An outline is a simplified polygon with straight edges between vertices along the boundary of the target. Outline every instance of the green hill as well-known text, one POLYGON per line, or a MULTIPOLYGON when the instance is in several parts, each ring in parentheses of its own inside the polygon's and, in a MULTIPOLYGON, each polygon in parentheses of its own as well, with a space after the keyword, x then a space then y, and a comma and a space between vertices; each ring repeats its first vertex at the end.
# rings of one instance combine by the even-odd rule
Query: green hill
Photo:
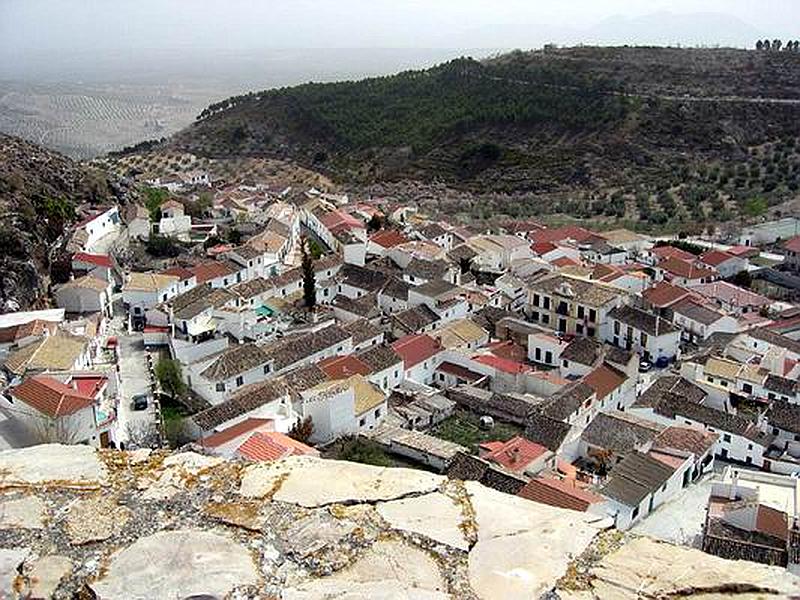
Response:
POLYGON ((651 48, 576 48, 525 53, 517 52, 480 62, 465 57, 430 69, 352 82, 311 84, 244 95, 212 105, 200 115, 197 122, 174 137, 169 146, 207 157, 270 157, 288 159, 323 172, 349 185, 378 187, 399 182, 437 183, 465 194, 456 210, 501 212, 514 216, 560 211, 574 216, 640 219, 652 225, 701 223, 705 220, 736 217, 760 198, 773 207, 794 195, 800 183, 800 55, 788 52, 651 48))

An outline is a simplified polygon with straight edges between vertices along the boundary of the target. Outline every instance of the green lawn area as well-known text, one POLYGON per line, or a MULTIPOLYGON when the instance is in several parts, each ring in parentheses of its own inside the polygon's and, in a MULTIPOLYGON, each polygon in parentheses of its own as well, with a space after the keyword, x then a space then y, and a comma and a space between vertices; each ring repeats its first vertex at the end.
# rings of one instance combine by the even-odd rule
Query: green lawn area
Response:
POLYGON ((482 430, 479 425, 479 416, 467 411, 458 410, 451 416, 427 432, 436 437, 456 443, 464 446, 474 453, 478 453, 478 445, 483 442, 490 441, 505 441, 523 433, 522 429, 515 425, 495 420, 495 427, 491 430, 482 430))

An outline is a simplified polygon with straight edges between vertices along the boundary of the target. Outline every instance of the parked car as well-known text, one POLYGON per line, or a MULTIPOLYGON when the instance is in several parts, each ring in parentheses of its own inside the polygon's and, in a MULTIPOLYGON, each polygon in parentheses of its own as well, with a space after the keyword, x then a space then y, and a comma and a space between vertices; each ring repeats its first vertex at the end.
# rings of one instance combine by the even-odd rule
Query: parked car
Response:
POLYGON ((669 367, 670 360, 668 357, 664 356, 660 356, 656 361, 656 366, 658 369, 662 369, 667 367, 668 365, 669 367))
POLYGON ((649 372, 652 368, 652 363, 648 360, 642 359, 641 361, 640 359, 638 371, 641 373, 645 373, 649 372))
POLYGON ((142 411, 147 409, 150 403, 150 399, 148 394, 139 394, 132 397, 131 408, 134 411, 142 411))

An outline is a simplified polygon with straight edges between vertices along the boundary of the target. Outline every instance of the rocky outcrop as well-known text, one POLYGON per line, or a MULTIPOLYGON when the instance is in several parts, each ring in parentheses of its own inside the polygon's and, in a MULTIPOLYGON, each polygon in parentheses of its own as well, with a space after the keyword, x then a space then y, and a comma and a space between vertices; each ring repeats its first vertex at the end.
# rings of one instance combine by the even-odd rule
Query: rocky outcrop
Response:
POLYGON ((50 445, 0 453, 0 597, 17 598, 183 599, 194 595, 214 598, 355 599, 550 599, 726 598, 783 598, 800 589, 800 580, 781 569, 750 563, 727 561, 694 550, 619 534, 604 519, 535 503, 479 486, 415 470, 378 468, 358 464, 299 457, 267 465, 222 461, 193 453, 129 453, 50 445))

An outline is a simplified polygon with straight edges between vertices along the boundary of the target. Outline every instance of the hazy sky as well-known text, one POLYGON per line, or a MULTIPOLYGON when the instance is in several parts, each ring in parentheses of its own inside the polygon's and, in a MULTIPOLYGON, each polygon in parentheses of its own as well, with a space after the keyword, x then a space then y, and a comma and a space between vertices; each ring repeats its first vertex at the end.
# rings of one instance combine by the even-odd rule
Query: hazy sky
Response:
POLYGON ((99 64, 132 64, 156 53, 183 60, 199 60, 213 52, 225 55, 255 55, 269 48, 478 48, 535 47, 548 40, 560 43, 666 43, 746 45, 757 35, 786 38, 797 33, 800 17, 800 0, 332 0, 0 0, 0 74, 20 74, 67 64, 72 60, 97 60, 99 64), (693 20, 693 13, 703 13, 701 20, 693 20), (667 10, 672 15, 652 15, 667 10))

